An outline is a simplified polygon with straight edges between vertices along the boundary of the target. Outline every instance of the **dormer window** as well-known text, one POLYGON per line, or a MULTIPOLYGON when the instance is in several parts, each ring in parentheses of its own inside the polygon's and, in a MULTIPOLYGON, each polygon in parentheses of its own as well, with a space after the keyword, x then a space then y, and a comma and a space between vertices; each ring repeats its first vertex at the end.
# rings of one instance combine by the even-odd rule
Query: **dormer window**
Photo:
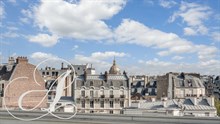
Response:
POLYGON ((90 84, 90 86, 93 86, 93 81, 91 81, 90 84))

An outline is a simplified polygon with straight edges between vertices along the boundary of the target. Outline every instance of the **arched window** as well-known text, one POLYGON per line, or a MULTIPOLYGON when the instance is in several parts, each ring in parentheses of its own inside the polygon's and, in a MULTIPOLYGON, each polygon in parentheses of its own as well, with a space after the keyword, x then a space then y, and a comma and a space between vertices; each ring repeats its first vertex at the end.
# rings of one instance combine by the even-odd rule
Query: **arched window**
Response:
POLYGON ((85 90, 81 90, 81 96, 84 97, 85 97, 85 90))
POLYGON ((124 90, 122 89, 120 89, 120 95, 124 95, 124 90))
POLYGON ((90 90, 90 97, 94 97, 94 91, 92 90, 90 90))
POLYGON ((104 95, 104 87, 101 87, 100 90, 100 95, 104 95))

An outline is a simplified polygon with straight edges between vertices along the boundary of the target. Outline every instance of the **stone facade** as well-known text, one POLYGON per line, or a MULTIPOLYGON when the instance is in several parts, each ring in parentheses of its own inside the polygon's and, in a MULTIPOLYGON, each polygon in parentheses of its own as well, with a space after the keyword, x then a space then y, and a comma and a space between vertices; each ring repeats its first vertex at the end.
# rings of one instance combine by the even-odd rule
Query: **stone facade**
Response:
POLYGON ((193 73, 185 73, 187 74, 181 73, 172 73, 170 72, 165 75, 157 77, 157 99, 161 99, 160 98, 165 96, 169 99, 179 98, 183 98, 191 96, 198 97, 205 96, 205 88, 202 82, 198 76, 200 75, 193 73))
POLYGON ((82 75, 78 76, 73 88, 74 88, 73 93, 74 100, 76 101, 77 109, 78 107, 78 112, 85 113, 102 113, 119 114, 123 114, 123 108, 129 106, 130 91, 129 86, 129 79, 126 73, 120 74, 119 72, 115 72, 115 74, 110 74, 107 72, 104 74, 95 75, 91 74, 87 74, 86 71, 84 75, 82 75))

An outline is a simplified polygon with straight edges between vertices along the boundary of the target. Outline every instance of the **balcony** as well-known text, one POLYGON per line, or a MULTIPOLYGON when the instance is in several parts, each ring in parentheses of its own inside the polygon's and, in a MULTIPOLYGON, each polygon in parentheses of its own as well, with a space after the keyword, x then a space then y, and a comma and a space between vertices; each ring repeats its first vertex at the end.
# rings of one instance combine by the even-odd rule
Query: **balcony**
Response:
POLYGON ((114 98, 114 95, 110 95, 110 98, 114 98))
POLYGON ((125 98, 125 95, 120 95, 120 98, 125 98))

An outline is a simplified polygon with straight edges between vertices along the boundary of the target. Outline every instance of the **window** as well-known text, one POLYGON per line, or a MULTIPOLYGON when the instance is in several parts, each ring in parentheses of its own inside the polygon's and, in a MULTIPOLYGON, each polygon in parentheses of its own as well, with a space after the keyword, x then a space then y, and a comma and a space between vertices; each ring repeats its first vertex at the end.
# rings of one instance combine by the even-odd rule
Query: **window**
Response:
POLYGON ((49 72, 46 72, 47 75, 49 75, 49 72))
POLYGON ((124 90, 120 90, 120 95, 124 95, 124 90))
POLYGON ((104 95, 104 89, 101 89, 100 94, 103 95, 104 95))
POLYGON ((85 108, 85 100, 83 100, 81 101, 82 107, 83 108, 85 108))
POLYGON ((85 84, 84 80, 83 82, 82 80, 81 86, 84 86, 85 84))
POLYGON ((110 108, 113 108, 114 104, 114 101, 110 101, 110 108))
POLYGON ((85 97, 85 91, 83 89, 81 92, 81 96, 84 97, 85 97))
POLYGON ((100 103, 100 107, 103 108, 104 108, 104 100, 102 101, 101 99, 100 103))
POLYGON ((45 75, 45 72, 42 72, 42 75, 45 75))
POLYGON ((120 114, 124 114, 124 111, 122 110, 120 110, 120 114))
POLYGON ((110 90, 110 95, 113 95, 113 90, 110 90))
POLYGON ((94 101, 92 101, 94 100, 90 101, 90 108, 94 108, 94 101))
POLYGON ((120 107, 122 107, 123 109, 124 105, 124 101, 120 101, 120 107))
POLYGON ((113 114, 113 110, 110 110, 110 114, 113 114))
POLYGON ((0 91, 0 96, 3 97, 4 95, 4 84, 2 84, 1 93, 0 91))
POLYGON ((90 92, 90 97, 94 97, 94 91, 92 89, 90 92))
POLYGON ((91 80, 90 85, 91 86, 93 86, 93 82, 91 80))
POLYGON ((114 98, 113 91, 114 90, 110 90, 110 98, 114 98))
POLYGON ((80 70, 80 67, 78 67, 78 70, 80 70))
POLYGON ((113 82, 111 80, 110 85, 111 86, 113 86, 113 82))

